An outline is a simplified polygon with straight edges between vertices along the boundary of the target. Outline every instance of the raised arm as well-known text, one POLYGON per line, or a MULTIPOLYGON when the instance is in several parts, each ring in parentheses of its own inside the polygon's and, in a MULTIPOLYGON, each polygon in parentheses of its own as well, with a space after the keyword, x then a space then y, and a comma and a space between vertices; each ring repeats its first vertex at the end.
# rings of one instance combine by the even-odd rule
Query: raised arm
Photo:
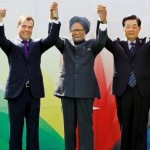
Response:
MULTIPOLYGON (((96 30, 96 36, 97 34, 96 39, 93 46, 93 50, 95 55, 96 55, 104 48, 107 38, 107 29, 106 31, 107 28, 106 27, 100 30, 99 28, 99 24, 98 23, 96 30)), ((99 20, 101 20, 105 22, 106 24, 106 15, 99 14, 100 9, 101 8, 102 9, 103 7, 103 9, 106 7, 102 6, 104 7, 101 6, 100 8, 97 6, 97 11, 99 18, 99 20)), ((107 14, 107 13, 106 9, 105 10, 105 14, 107 14)))
POLYGON ((3 21, 6 15, 6 9, 2 7, 0 7, 0 46, 5 53, 8 54, 10 49, 10 41, 6 39, 4 30, 4 26, 3 21))
POLYGON ((6 9, 2 7, 0 7, 0 23, 4 21, 3 20, 5 17, 6 13, 6 9))
MULTIPOLYGON (((106 7, 100 4, 97 6, 97 11, 99 18, 98 23, 97 21, 96 35, 99 36, 101 35, 101 33, 104 28, 107 30, 107 11, 106 7)), ((107 34, 107 39, 105 44, 105 48, 112 52, 112 48, 113 50, 112 45, 112 41, 108 36, 107 34)))
MULTIPOLYGON (((50 7, 50 20, 56 22, 54 21, 58 20, 59 17, 58 12, 58 6, 57 2, 53 2, 50 7)), ((63 53, 64 45, 64 40, 63 40, 60 38, 58 38, 58 39, 55 44, 55 45, 60 52, 63 53)))
POLYGON ((58 20, 58 7, 57 9, 58 4, 55 2, 53 2, 50 6, 50 10, 49 19, 51 20, 49 24, 48 35, 48 37, 42 40, 41 39, 41 44, 42 52, 43 52, 49 48, 55 45, 58 40, 59 36, 60 25, 61 25, 59 21, 58 20), (53 12, 55 9, 55 15, 54 17, 53 12))
POLYGON ((107 11, 106 7, 100 4, 97 6, 97 12, 99 17, 99 21, 104 24, 105 23, 107 23, 107 11))

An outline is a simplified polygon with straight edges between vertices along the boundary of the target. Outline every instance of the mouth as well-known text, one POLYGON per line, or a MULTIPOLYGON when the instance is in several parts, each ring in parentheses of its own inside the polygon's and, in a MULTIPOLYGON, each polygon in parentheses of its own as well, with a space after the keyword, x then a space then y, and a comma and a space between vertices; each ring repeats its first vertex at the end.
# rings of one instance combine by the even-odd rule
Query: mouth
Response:
POLYGON ((76 38, 81 38, 81 36, 73 36, 76 38))
POLYGON ((132 33, 128 33, 131 35, 134 35, 133 31, 132 33))
POLYGON ((129 34, 129 36, 134 36, 133 32, 132 34, 129 34))

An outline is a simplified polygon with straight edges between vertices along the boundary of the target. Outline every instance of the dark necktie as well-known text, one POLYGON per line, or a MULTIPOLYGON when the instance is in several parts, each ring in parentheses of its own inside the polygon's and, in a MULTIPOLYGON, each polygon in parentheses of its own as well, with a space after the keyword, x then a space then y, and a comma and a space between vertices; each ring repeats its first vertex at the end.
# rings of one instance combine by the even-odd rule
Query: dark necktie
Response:
POLYGON ((29 52, 29 48, 28 41, 23 40, 22 43, 23 43, 24 53, 27 60, 28 58, 29 52))
POLYGON ((135 43, 131 42, 130 45, 130 49, 129 50, 132 56, 133 56, 134 52, 135 43))
MULTIPOLYGON (((136 85, 136 80, 134 72, 132 70, 129 80, 129 84, 132 88, 133 87, 136 85)), ((130 43, 131 46, 129 50, 130 50, 131 55, 133 56, 134 52, 135 43, 130 43)))

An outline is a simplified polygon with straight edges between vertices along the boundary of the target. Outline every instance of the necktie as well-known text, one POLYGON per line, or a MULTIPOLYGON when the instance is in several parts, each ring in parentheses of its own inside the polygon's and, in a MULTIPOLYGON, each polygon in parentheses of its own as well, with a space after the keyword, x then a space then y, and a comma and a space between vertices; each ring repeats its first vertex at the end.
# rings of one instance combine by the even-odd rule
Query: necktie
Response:
POLYGON ((134 52, 135 43, 131 42, 130 45, 131 46, 129 50, 132 56, 133 56, 134 52))
MULTIPOLYGON (((129 84, 132 88, 133 87, 136 85, 136 80, 134 72, 132 70, 129 80, 129 84)), ((129 50, 130 50, 132 57, 134 53, 134 51, 135 43, 130 43, 131 46, 129 50)))
POLYGON ((24 53, 27 60, 28 58, 29 52, 29 48, 28 41, 23 40, 22 43, 23 43, 24 53))

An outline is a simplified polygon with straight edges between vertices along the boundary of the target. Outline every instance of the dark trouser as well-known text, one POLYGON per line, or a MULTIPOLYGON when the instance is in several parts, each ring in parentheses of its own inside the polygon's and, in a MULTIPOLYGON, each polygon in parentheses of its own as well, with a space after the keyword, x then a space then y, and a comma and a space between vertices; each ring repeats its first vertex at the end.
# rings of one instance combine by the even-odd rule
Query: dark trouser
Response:
POLYGON ((22 92, 19 96, 19 97, 12 99, 8 99, 9 116, 10 124, 10 135, 9 146, 9 150, 22 150, 22 140, 24 121, 24 117, 26 120, 27 138, 26 140, 27 142, 26 150, 39 150, 39 137, 38 133, 39 127, 39 121, 40 103, 40 99, 36 99, 32 97, 30 90, 30 88, 24 88, 22 92))
POLYGON ((125 92, 122 96, 116 96, 117 108, 119 121, 121 129, 121 150, 147 150, 147 132, 148 116, 150 105, 150 96, 141 96, 139 92, 137 87, 132 88, 128 86, 125 92))
POLYGON ((78 125, 78 132, 79 146, 79 150, 94 150, 93 137, 92 119, 93 105, 93 99, 81 98, 68 98, 64 97, 60 100, 62 100, 62 104, 64 123, 64 127, 65 145, 65 150, 76 150, 76 143, 77 145, 76 138, 76 129, 78 125))

